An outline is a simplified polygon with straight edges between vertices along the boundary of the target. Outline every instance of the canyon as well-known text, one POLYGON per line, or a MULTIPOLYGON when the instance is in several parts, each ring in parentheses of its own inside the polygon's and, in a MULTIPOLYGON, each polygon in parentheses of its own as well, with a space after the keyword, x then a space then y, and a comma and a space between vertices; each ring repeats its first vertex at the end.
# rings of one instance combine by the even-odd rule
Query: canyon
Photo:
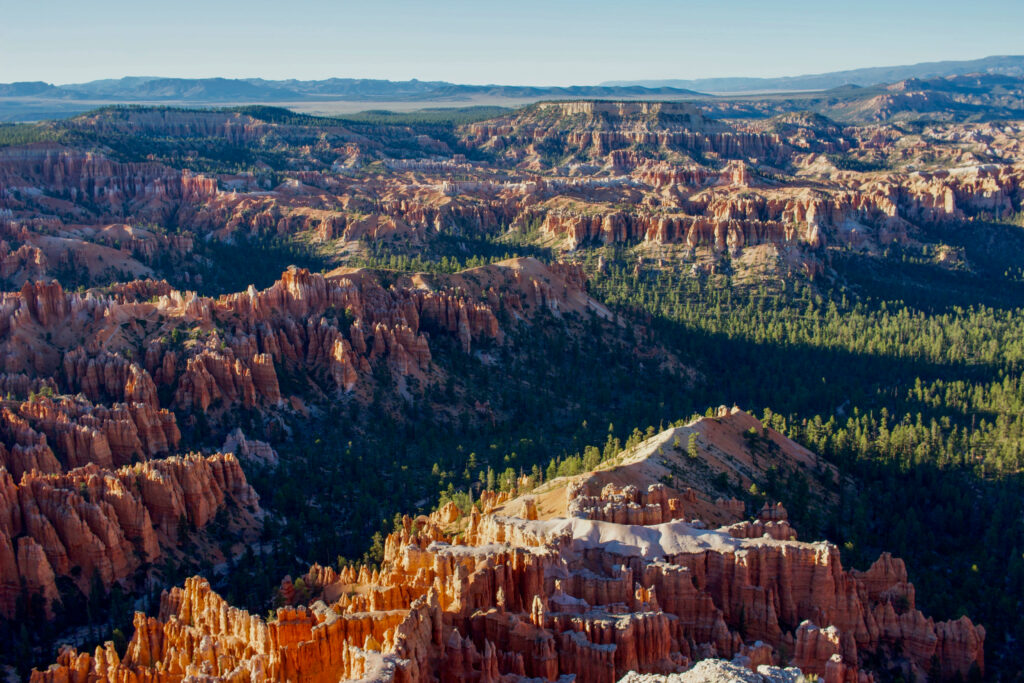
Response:
MULTIPOLYGON (((950 432, 975 479, 936 487, 967 507, 935 506, 936 513, 971 522, 970 495, 988 496, 990 447, 961 422, 988 395, 1014 397, 1016 365, 999 366, 999 390, 969 392, 946 363, 984 373, 1009 324, 999 318, 991 337, 951 333, 923 361, 913 395, 896 369, 903 350, 854 353, 804 324, 845 315, 859 322, 877 289, 920 294, 954 281, 1015 291, 1020 265, 1011 262, 1024 212, 1024 127, 1014 118, 904 120, 909 107, 939 113, 971 105, 975 86, 960 76, 942 84, 897 83, 850 104, 866 114, 835 118, 772 104, 615 101, 552 101, 455 120, 319 117, 269 107, 211 110, 117 107, 30 126, 25 143, 0 145, 0 630, 27 653, 17 671, 39 682, 231 680, 516 681, 675 681, 706 675, 761 681, 815 676, 830 683, 966 678, 992 671, 991 654, 1013 640, 1008 625, 976 617, 977 599, 955 604, 934 589, 945 558, 905 563, 886 551, 910 547, 915 525, 898 528, 903 545, 853 542, 854 532, 889 533, 857 487, 896 476, 881 469, 864 476, 869 445, 902 438, 914 418, 883 413, 877 434, 834 426, 858 407, 816 367, 836 361, 894 377, 871 387, 870 411, 890 399, 935 425, 926 444, 902 447, 922 464, 950 432), (759 328, 679 322, 642 305, 644 295, 680 312, 718 291, 728 294, 700 314, 717 324, 743 300, 760 301, 751 319, 790 295, 800 310, 759 328), (778 415, 746 380, 754 364, 778 373, 778 415), (680 420, 692 410, 751 396, 760 416, 727 406, 680 420), (960 402, 953 418, 937 410, 938 395, 960 402), (812 395, 823 421, 795 410, 812 395), (961 87, 956 98, 918 92, 961 87), (969 346, 966 360, 942 355, 969 346)), ((886 338, 918 343, 920 311, 887 317, 886 338)), ((959 292, 932 308, 948 327, 968 306, 959 292)), ((976 575, 978 565, 959 559, 955 570, 976 575)))

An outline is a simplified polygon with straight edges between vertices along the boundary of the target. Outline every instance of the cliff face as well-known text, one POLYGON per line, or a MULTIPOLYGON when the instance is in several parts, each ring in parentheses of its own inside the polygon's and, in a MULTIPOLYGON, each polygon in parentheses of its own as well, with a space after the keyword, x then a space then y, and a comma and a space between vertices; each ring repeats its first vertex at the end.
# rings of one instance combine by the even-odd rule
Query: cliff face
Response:
POLYGON ((237 460, 233 455, 216 454, 212 456, 189 455, 154 460, 114 470, 91 464, 60 474, 26 473, 17 482, 6 469, 0 466, 0 559, 4 584, 0 594, 0 616, 14 617, 15 601, 20 592, 41 594, 48 604, 59 598, 55 577, 70 576, 86 594, 95 580, 106 588, 131 576, 140 566, 157 561, 166 546, 173 546, 184 528, 202 529, 222 509, 237 511, 251 522, 259 510, 256 494, 248 484, 237 460))
MULTIPOLYGON (((227 606, 201 578, 164 594, 158 618, 136 617, 136 630, 123 661, 108 646, 89 654, 65 650, 50 671, 34 673, 33 681, 169 680, 201 675, 260 680, 354 680, 364 676, 383 681, 495 681, 575 675, 577 680, 614 682, 631 672, 662 674, 685 671, 699 660, 722 657, 751 672, 770 665, 792 666, 830 681, 871 681, 871 666, 888 661, 935 680, 965 675, 974 667, 983 669, 984 629, 967 619, 937 623, 918 612, 903 563, 885 554, 865 572, 844 570, 837 548, 829 543, 803 543, 775 530, 788 529, 784 507, 766 506, 756 520, 713 531, 702 524, 663 520, 664 511, 694 505, 695 496, 661 484, 642 489, 622 482, 588 495, 582 486, 571 489, 568 502, 576 517, 545 517, 545 487, 514 499, 509 493, 486 493, 467 517, 452 502, 428 517, 405 518, 402 527, 387 538, 382 567, 312 568, 303 579, 313 602, 280 608, 270 621, 227 606)), ((626 483, 639 468, 628 459, 605 473, 626 483)), ((298 599, 290 579, 282 585, 281 598, 291 604, 298 599)))

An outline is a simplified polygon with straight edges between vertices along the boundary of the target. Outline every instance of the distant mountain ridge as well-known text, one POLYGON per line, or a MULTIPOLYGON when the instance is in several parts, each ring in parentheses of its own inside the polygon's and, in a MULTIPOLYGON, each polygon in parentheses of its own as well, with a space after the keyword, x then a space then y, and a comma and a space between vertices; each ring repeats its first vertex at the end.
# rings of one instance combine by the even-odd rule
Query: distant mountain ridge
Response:
POLYGON ((213 102, 264 102, 315 101, 321 99, 343 99, 351 101, 435 101, 477 95, 490 95, 498 97, 586 97, 679 96, 764 90, 825 90, 849 85, 868 86, 914 78, 921 79, 980 73, 1024 77, 1024 56, 992 56, 976 60, 931 62, 909 65, 867 68, 778 78, 722 78, 610 81, 595 85, 548 87, 521 85, 470 85, 439 81, 394 81, 377 79, 333 78, 321 80, 270 80, 262 79, 131 77, 98 80, 77 84, 55 85, 40 81, 0 84, 0 97, 28 97, 74 101, 79 100, 213 102))
POLYGON ((1024 56, 998 56, 975 60, 872 68, 773 79, 745 78, 619 82, 582 86, 470 85, 438 81, 331 78, 325 80, 132 77, 59 85, 38 81, 0 84, 0 122, 33 121, 71 117, 101 106, 124 104, 208 107, 263 105, 286 107, 301 112, 334 115, 370 110, 413 110, 432 107, 492 106, 514 108, 542 100, 631 100, 692 101, 703 107, 711 118, 746 117, 770 117, 782 112, 808 110, 842 121, 869 121, 922 118, 965 121, 1024 118, 1024 56))
POLYGON ((690 89, 707 93, 730 93, 776 91, 823 90, 849 85, 870 86, 913 78, 933 78, 978 73, 995 74, 1020 77, 1024 75, 1024 55, 1008 55, 1004 56, 991 56, 974 60, 927 62, 909 65, 864 68, 831 72, 772 78, 751 78, 747 77, 610 81, 600 84, 606 86, 620 86, 668 87, 690 89))
POLYGON ((671 87, 623 86, 585 86, 551 87, 497 85, 465 85, 439 81, 397 81, 366 79, 334 78, 314 81, 210 78, 194 79, 151 77, 126 77, 118 79, 107 79, 78 84, 54 85, 43 82, 19 82, 0 85, 0 97, 28 97, 67 100, 109 100, 123 102, 141 101, 246 102, 277 102, 340 99, 352 101, 434 101, 478 95, 490 95, 498 97, 566 97, 681 96, 698 94, 687 90, 671 87))

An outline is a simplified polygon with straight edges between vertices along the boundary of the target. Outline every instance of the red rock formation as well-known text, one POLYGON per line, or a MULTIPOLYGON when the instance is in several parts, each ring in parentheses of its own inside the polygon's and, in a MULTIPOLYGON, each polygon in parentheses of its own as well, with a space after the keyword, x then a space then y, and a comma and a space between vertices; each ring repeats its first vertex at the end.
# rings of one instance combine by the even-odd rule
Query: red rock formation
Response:
POLYGON ((25 419, 4 406, 0 411, 0 433, 3 437, 3 443, 0 443, 0 465, 20 479, 23 473, 35 470, 44 473, 60 473, 61 466, 47 442, 46 436, 33 429, 25 419))
POLYGON ((56 473, 62 470, 61 461, 68 469, 94 463, 104 467, 119 466, 137 459, 147 459, 166 452, 177 446, 180 434, 173 415, 148 403, 116 404, 109 408, 78 399, 64 398, 53 400, 40 395, 31 400, 19 403, 17 416, 7 408, 0 410, 0 432, 13 447, 6 448, 0 443, 0 462, 16 476, 35 469, 41 472, 56 473))
MULTIPOLYGON (((492 304, 471 301, 465 293, 450 287, 423 289, 411 284, 385 289, 365 270, 330 278, 291 268, 273 287, 210 299, 169 289, 165 283, 115 288, 112 296, 67 294, 57 283, 26 285, 20 295, 0 297, 0 331, 18 332, 3 339, 4 369, 24 375, 17 388, 22 393, 40 376, 59 374, 59 389, 83 394, 92 402, 125 401, 137 418, 142 404, 159 410, 158 384, 173 388, 173 406, 188 410, 219 410, 236 404, 248 408, 279 405, 282 399, 277 371, 283 365, 325 375, 341 390, 349 391, 369 376, 370 361, 383 356, 398 374, 422 374, 431 371, 431 356, 426 334, 419 329, 422 323, 432 332, 455 335, 467 352, 474 340, 501 337, 492 304), (180 337, 183 326, 195 342, 176 348, 168 340, 170 330, 180 337), (340 328, 339 316, 352 316, 351 323, 340 328)), ((121 452, 109 438, 114 465, 133 457, 149 457, 166 449, 155 432, 138 434, 121 434, 121 452)), ((80 435, 66 445, 89 455, 68 458, 71 467, 89 461, 111 463, 100 444, 91 448, 84 442, 96 435, 80 435)), ((502 297, 490 296, 494 306, 504 306, 502 297)), ((49 436, 57 427, 49 420, 49 436)), ((175 442, 168 433, 163 441, 175 442)))
POLYGON ((43 251, 38 248, 28 244, 24 244, 13 250, 8 242, 0 240, 0 278, 13 282, 37 280, 45 276, 48 269, 48 261, 43 251))
POLYGON ((71 576, 85 593, 95 579, 106 587, 129 577, 141 564, 154 562, 161 554, 161 545, 177 540, 181 523, 199 529, 206 525, 221 508, 240 509, 249 518, 259 510, 255 493, 247 483, 235 456, 218 454, 207 457, 196 455, 155 460, 111 471, 92 463, 64 474, 28 473, 17 484, 4 467, 0 467, 0 561, 11 573, 5 573, 6 589, 0 591, 0 614, 11 617, 14 605, 11 599, 19 590, 42 595, 47 604, 58 597, 55 576, 71 576), (17 539, 17 566, 11 564, 12 539, 17 539))
POLYGON ((758 519, 763 522, 780 521, 788 521, 788 512, 782 503, 777 503, 773 506, 766 502, 758 514, 758 519))
POLYGON ((100 401, 106 396, 130 402, 146 403, 154 407, 158 405, 155 384, 147 371, 135 363, 131 362, 120 356, 108 353, 104 353, 92 358, 88 358, 84 349, 78 348, 63 356, 63 369, 65 380, 71 392, 80 391, 93 401, 100 401))
POLYGON ((552 102, 458 129, 459 143, 489 153, 508 177, 496 178, 492 168, 455 155, 448 159, 384 159, 385 170, 358 179, 338 170, 381 155, 381 140, 397 135, 410 145, 438 154, 451 154, 446 144, 400 127, 380 127, 367 137, 338 127, 334 133, 345 138, 328 151, 303 127, 268 123, 242 114, 139 111, 83 117, 67 124, 101 135, 151 131, 162 136, 215 134, 244 146, 268 134, 293 147, 308 169, 290 171, 290 181, 271 189, 253 176, 207 177, 153 163, 117 163, 99 154, 47 144, 8 148, 0 155, 0 187, 42 188, 41 195, 0 191, 0 275, 20 283, 56 274, 58 268, 87 265, 89 248, 100 247, 141 276, 164 255, 179 260, 190 255, 196 236, 229 239, 233 235, 306 235, 320 241, 382 240, 398 236, 415 243, 444 232, 494 234, 510 225, 528 230, 539 225, 571 247, 586 241, 642 241, 737 252, 762 244, 814 250, 823 245, 880 246, 913 238, 916 228, 942 222, 1007 217, 1021 210, 1024 175, 1019 132, 1009 126, 964 124, 928 127, 919 146, 897 144, 905 134, 894 126, 847 127, 794 115, 728 125, 687 103, 552 102), (838 168, 837 154, 862 163, 881 162, 877 171, 861 172, 838 168), (181 233, 164 234, 139 227, 143 223, 164 224, 172 219, 181 233), (924 152, 928 156, 926 172, 902 170, 924 152), (43 239, 54 236, 69 246, 62 251, 43 239), (337 155, 333 168, 322 163, 323 153, 337 155), (73 228, 84 221, 94 223, 87 232, 73 228), (978 156, 979 143, 992 151, 978 156), (979 159, 1000 159, 1002 163, 979 163, 979 159))
POLYGON ((651 484, 646 492, 641 492, 636 486, 627 486, 620 489, 613 484, 609 484, 603 488, 598 496, 584 496, 584 489, 580 486, 567 488, 568 506, 568 514, 573 517, 633 525, 654 525, 684 517, 683 499, 668 496, 666 488, 663 484, 651 484))
POLYGON ((787 521, 772 521, 764 522, 759 521, 746 521, 737 523, 724 528, 731 536, 738 538, 759 538, 766 535, 776 540, 796 540, 797 535, 787 521))
POLYGON ((54 145, 43 144, 18 148, 6 148, 0 152, 0 183, 34 181, 38 186, 51 188, 74 201, 87 201, 98 204, 111 214, 124 214, 127 210, 144 211, 158 207, 166 212, 169 201, 195 202, 214 197, 218 191, 215 178, 175 170, 156 164, 126 164, 114 162, 98 154, 78 151, 54 145))
MULTIPOLYGON (((33 676, 36 681, 57 681, 74 667, 88 682, 111 670, 116 676, 166 680, 160 676, 260 670, 273 679, 290 676, 311 680, 352 679, 372 669, 387 681, 494 680, 510 675, 555 679, 567 673, 589 681, 616 681, 628 671, 667 672, 684 670, 694 658, 739 656, 752 667, 772 662, 784 648, 802 670, 836 681, 865 683, 871 678, 861 667, 861 654, 899 651, 914 670, 940 679, 964 674, 973 666, 982 667, 984 630, 966 620, 936 624, 902 602, 897 615, 894 596, 907 594, 902 564, 885 555, 863 574, 843 571, 835 546, 765 538, 737 538, 723 531, 706 531, 678 521, 645 527, 585 519, 528 520, 475 511, 466 520, 449 504, 428 517, 408 518, 387 540, 381 569, 313 567, 302 580, 315 600, 311 607, 281 608, 270 623, 225 605, 198 577, 165 595, 158 619, 137 616, 135 634, 123 661, 111 662, 105 648, 90 656, 64 652, 56 668, 33 676)), ((608 487, 607 498, 642 499, 638 489, 608 487)), ((515 504, 490 493, 484 507, 508 509, 515 504)), ((298 599, 293 584, 285 581, 289 602, 298 599)), ((652 486, 645 496, 659 498, 665 493, 652 486)))
MULTIPOLYGON (((587 243, 643 242, 654 251, 711 254, 768 245, 801 255, 830 246, 877 247, 914 238, 922 225, 1005 217, 1022 209, 1024 172, 1018 163, 957 166, 969 147, 995 146, 990 158, 1019 159, 1024 149, 966 126, 928 132, 946 138, 924 172, 839 170, 833 155, 847 152, 897 168, 906 149, 894 128, 846 129, 799 115, 744 125, 708 119, 689 103, 548 103, 455 131, 462 144, 491 155, 491 166, 459 159, 390 159, 355 178, 346 169, 385 154, 386 142, 339 127, 296 143, 293 127, 232 113, 122 112, 83 117, 70 124, 101 132, 213 137, 243 144, 270 137, 293 147, 307 168, 265 193, 255 178, 201 176, 152 163, 129 164, 50 144, 0 150, 0 274, 22 288, 0 295, 0 387, 13 396, 0 407, 1 468, 0 603, 7 610, 22 590, 53 600, 53 581, 76 565, 110 583, 133 571, 136 551, 149 558, 185 524, 203 525, 228 501, 255 504, 232 459, 152 459, 174 449, 180 437, 170 407, 222 419, 234 406, 271 412, 285 405, 281 380, 301 369, 318 387, 363 393, 374 362, 419 380, 433 372, 430 339, 449 334, 466 353, 503 339, 498 318, 525 319, 536 310, 609 312, 587 298, 581 268, 520 260, 451 275, 401 276, 386 287, 370 271, 345 269, 324 276, 292 267, 270 288, 210 298, 147 279, 79 295, 43 279, 60 269, 87 267, 90 253, 111 257, 137 275, 152 272, 143 265, 189 257, 196 240, 297 233, 322 241, 401 238, 414 245, 439 233, 494 234, 509 227, 559 238, 569 249, 587 243), (167 236, 137 226, 172 222, 183 232, 167 236), (38 391, 85 396, 25 400, 38 391)), ((695 495, 675 495, 644 485, 572 491, 568 520, 549 525, 541 497, 514 501, 489 493, 467 520, 452 505, 388 537, 384 567, 336 572, 317 566, 303 580, 333 606, 283 610, 272 625, 230 609, 197 581, 169 595, 158 620, 141 619, 123 662, 109 647, 90 654, 63 653, 54 677, 158 680, 207 675, 329 680, 366 674, 406 681, 435 678, 490 680, 508 674, 612 681, 625 670, 671 671, 696 658, 737 653, 760 660, 786 651, 828 680, 858 681, 868 657, 900 650, 913 672, 941 678, 982 666, 984 630, 967 620, 935 624, 918 611, 904 565, 885 554, 866 572, 844 571, 831 545, 798 543, 781 507, 765 507, 758 518, 710 532, 677 521, 706 503, 695 495)), ((720 499, 717 519, 745 517, 744 502, 720 499)), ((446 154, 444 142, 388 131, 424 149, 446 154)), ((900 94, 889 94, 877 106, 892 106, 900 94)))
POLYGON ((790 664, 799 668, 805 673, 809 673, 824 677, 831 663, 833 669, 837 668, 833 662, 833 656, 837 657, 839 662, 843 661, 841 655, 840 632, 834 627, 820 629, 809 621, 803 621, 796 633, 796 643, 794 656, 790 664))
POLYGON ((542 147, 550 153, 557 149, 560 154, 581 159, 603 158, 611 152, 635 145, 652 146, 668 151, 683 151, 699 155, 708 153, 733 158, 752 156, 773 158, 785 152, 778 136, 735 131, 722 124, 705 119, 698 108, 686 103, 572 102, 541 103, 513 116, 467 126, 464 138, 466 144, 498 151, 507 149, 506 156, 513 161, 518 150, 542 147), (564 117, 570 117, 577 125, 566 127, 564 117))
POLYGON ((268 443, 247 438, 240 428, 236 428, 228 436, 220 450, 223 453, 233 453, 243 462, 251 462, 275 468, 279 460, 278 455, 268 443))

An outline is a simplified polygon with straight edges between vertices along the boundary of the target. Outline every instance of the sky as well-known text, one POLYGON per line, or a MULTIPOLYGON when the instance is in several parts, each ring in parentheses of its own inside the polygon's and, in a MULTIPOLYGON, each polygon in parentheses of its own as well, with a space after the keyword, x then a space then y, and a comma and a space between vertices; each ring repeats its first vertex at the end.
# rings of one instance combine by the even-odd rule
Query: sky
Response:
POLYGON ((586 85, 609 80, 794 75, 854 68, 1024 53, 1024 0, 867 0, 863 1, 745 0, 505 0, 293 0, 228 2, 185 0, 162 2, 107 0, 0 0, 0 82, 39 80, 57 84, 130 76, 322 79, 332 77, 438 80, 475 84, 586 85))

